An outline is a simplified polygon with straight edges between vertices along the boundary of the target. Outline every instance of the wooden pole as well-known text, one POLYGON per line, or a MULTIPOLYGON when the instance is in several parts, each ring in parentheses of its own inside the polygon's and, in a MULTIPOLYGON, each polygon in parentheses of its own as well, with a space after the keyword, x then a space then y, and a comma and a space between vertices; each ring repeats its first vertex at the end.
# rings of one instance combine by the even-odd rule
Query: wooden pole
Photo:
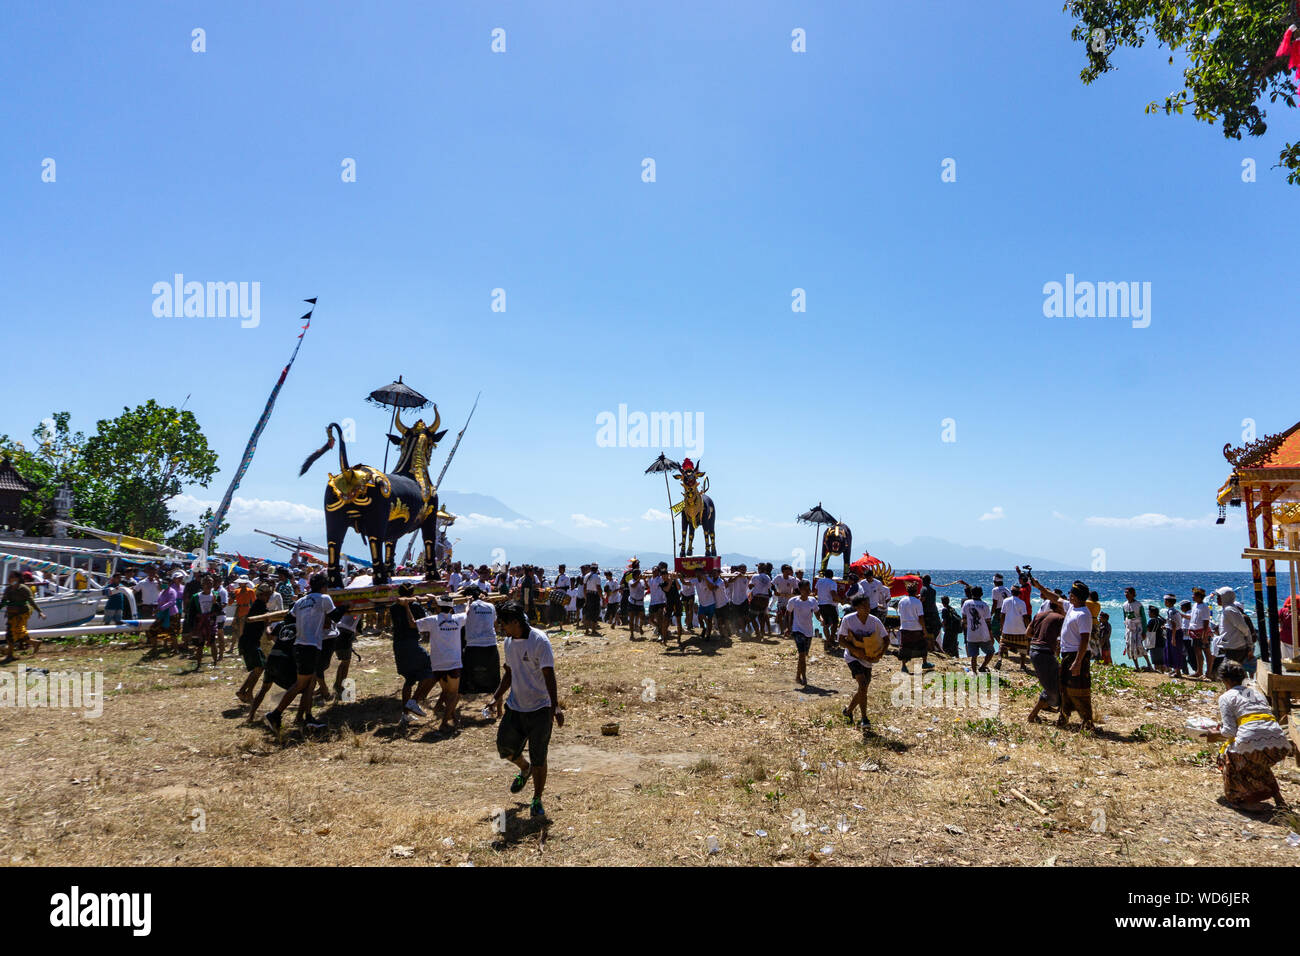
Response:
MULTIPOLYGON (((1271 558, 1265 561, 1265 571, 1268 612, 1270 658, 1270 671, 1275 674, 1282 674, 1280 640, 1280 625, 1278 611, 1275 563, 1271 558)), ((1267 485, 1263 492, 1263 542, 1265 549, 1274 549, 1272 501, 1267 485)))
MULTIPOLYGON (((1257 633, 1261 655, 1268 661, 1271 657, 1271 649, 1268 639, 1260 561, 1256 558, 1251 558, 1251 565, 1257 622, 1257 633)), ((1247 485, 1243 489, 1247 521, 1249 546, 1253 548, 1257 547, 1257 523, 1258 515, 1251 486, 1247 485)))
MULTIPOLYGON (((672 507, 671 490, 668 478, 668 474, 665 469, 664 474, 668 506, 668 515, 672 536, 672 550, 669 555, 676 557, 677 553, 676 525, 672 511, 672 507)), ((685 535, 683 538, 683 545, 685 540, 685 535)))

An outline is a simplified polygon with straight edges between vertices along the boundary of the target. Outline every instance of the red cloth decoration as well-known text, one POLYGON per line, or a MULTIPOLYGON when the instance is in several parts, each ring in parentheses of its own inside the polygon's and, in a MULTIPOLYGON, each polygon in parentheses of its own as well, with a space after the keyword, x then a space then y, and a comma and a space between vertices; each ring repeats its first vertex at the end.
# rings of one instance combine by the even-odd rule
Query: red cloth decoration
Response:
POLYGON ((1280 45, 1275 55, 1279 57, 1287 57, 1287 64, 1288 68, 1295 71, 1297 90, 1300 91, 1300 38, 1296 38, 1296 28, 1289 25, 1284 34, 1280 45))

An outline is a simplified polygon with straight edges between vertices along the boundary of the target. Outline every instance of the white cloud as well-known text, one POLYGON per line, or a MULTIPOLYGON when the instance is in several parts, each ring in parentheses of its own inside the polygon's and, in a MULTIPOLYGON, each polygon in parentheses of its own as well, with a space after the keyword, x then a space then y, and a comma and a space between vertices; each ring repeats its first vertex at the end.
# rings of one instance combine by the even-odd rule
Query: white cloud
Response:
MULTIPOLYGON (((233 524, 291 524, 295 525, 312 524, 323 528, 324 513, 323 509, 289 501, 236 497, 232 501, 226 518, 233 524)), ((220 500, 205 500, 184 493, 171 501, 170 506, 175 516, 182 521, 194 521, 208 508, 217 508, 220 500)))
POLYGON ((536 522, 538 525, 545 526, 549 526, 554 524, 554 519, 543 519, 536 522))
POLYGON ((1001 520, 1006 517, 1002 506, 994 506, 992 510, 980 516, 979 521, 1001 520))
POLYGON ((654 508, 649 508, 641 517, 643 521, 662 521, 668 517, 667 513, 654 508))
POLYGON ((1183 529, 1207 527, 1213 526, 1216 520, 1214 515, 1191 519, 1171 516, 1158 513, 1146 513, 1127 518, 1119 517, 1092 516, 1085 519, 1087 525, 1124 529, 1159 529, 1166 528, 1183 529))
POLYGON ((488 528, 508 530, 516 530, 531 527, 533 523, 526 519, 508 519, 473 512, 469 514, 458 516, 455 527, 463 529, 478 528, 488 528))
POLYGON ((571 514, 571 519, 576 526, 582 528, 604 528, 608 527, 607 522, 594 518, 578 513, 580 514, 571 514))

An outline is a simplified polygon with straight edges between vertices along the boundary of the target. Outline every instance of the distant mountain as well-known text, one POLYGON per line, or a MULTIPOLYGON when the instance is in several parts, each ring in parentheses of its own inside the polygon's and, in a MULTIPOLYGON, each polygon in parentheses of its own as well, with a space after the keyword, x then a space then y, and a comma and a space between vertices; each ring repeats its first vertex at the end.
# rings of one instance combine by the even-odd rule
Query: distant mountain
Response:
POLYGON ((987 547, 963 545, 933 537, 918 537, 903 545, 890 541, 867 542, 865 549, 889 562, 895 569, 909 568, 922 569, 992 569, 1008 571, 1019 565, 1031 564, 1036 570, 1051 571, 1084 571, 1083 567, 1066 564, 1049 559, 987 547))
MULTIPOLYGON (((528 518, 488 494, 450 491, 440 493, 440 506, 459 517, 448 531, 457 559, 477 563, 511 562, 553 566, 561 562, 573 565, 595 560, 605 567, 622 567, 634 553, 646 565, 673 557, 665 552, 616 547, 585 541, 528 518)), ((918 537, 903 545, 890 541, 855 542, 855 558, 865 549, 889 562, 896 569, 998 569, 1006 571, 1027 563, 1044 571, 1080 571, 1084 569, 1047 559, 985 547, 963 545, 933 537, 918 537)), ((223 551, 236 551, 248 555, 282 557, 286 552, 271 545, 269 537, 246 533, 228 533, 218 542, 223 551)), ((724 564, 745 563, 752 568, 760 559, 778 564, 789 559, 788 553, 756 555, 725 551, 721 556, 724 564)), ((311 543, 325 546, 324 524, 301 531, 301 525, 265 528, 300 537, 311 543)), ((349 533, 343 546, 348 554, 365 557, 367 552, 357 535, 349 533)), ((399 544, 404 552, 407 538, 399 544)))

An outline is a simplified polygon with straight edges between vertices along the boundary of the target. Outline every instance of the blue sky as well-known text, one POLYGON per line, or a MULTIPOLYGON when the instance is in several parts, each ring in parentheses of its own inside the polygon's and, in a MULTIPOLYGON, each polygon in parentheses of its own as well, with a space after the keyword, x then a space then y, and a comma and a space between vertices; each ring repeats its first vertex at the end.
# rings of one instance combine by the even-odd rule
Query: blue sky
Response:
POLYGON ((44 415, 67 408, 79 428, 151 397, 193 409, 220 455, 223 473, 195 499, 218 499, 296 334, 304 297, 319 296, 316 319, 241 491, 244 518, 304 532, 315 528, 325 468, 295 477, 330 420, 355 419, 354 461, 381 459, 386 418, 361 399, 399 374, 438 402, 453 435, 480 389, 484 398, 445 485, 489 494, 560 531, 633 550, 663 545, 663 484, 641 473, 659 449, 601 447, 596 417, 619 408, 699 414, 723 549, 776 553, 807 542, 791 518, 820 499, 867 540, 931 535, 1085 565, 1103 547, 1109 568, 1238 568, 1241 522, 1214 528, 1212 495, 1227 473, 1219 447, 1241 442, 1243 418, 1269 433, 1295 421, 1294 381, 1279 373, 1277 345, 1294 341, 1294 251, 1286 240, 1300 194, 1270 167, 1298 117, 1276 107, 1268 137, 1237 144, 1189 118, 1145 117, 1142 106, 1179 87, 1178 72, 1155 47, 1120 54, 1121 70, 1086 88, 1077 78, 1084 57, 1057 2, 1021 0, 984 6, 956 2, 559 4, 144 4, 97 10, 78 4, 10 3, 0 44, 0 246, 10 402, 0 412, 0 431, 26 435, 44 415), (1123 318, 1045 318, 1043 286, 1070 273, 1085 281, 1151 282, 1151 326, 1140 330, 1123 318), (155 318, 152 286, 178 273, 190 280, 260 282, 260 325, 244 329, 237 318, 155 318), (792 29, 806 30, 807 53, 791 52, 792 29), (1241 162, 1256 159, 1258 182, 1242 183, 1241 162), (505 29, 506 53, 491 52, 492 29, 505 29), (957 182, 941 182, 943 159, 956 160, 957 182), (791 312, 794 288, 806 290, 807 312, 791 312), (191 51, 193 28, 206 31, 206 53, 191 51), (41 182, 43 159, 56 160, 56 182, 41 182), (493 289, 505 289, 506 312, 491 311, 493 289), (956 441, 942 442, 943 419, 956 421, 956 441), (644 158, 655 160, 656 182, 642 182, 644 158), (356 161, 356 183, 340 179, 347 158, 356 161))

